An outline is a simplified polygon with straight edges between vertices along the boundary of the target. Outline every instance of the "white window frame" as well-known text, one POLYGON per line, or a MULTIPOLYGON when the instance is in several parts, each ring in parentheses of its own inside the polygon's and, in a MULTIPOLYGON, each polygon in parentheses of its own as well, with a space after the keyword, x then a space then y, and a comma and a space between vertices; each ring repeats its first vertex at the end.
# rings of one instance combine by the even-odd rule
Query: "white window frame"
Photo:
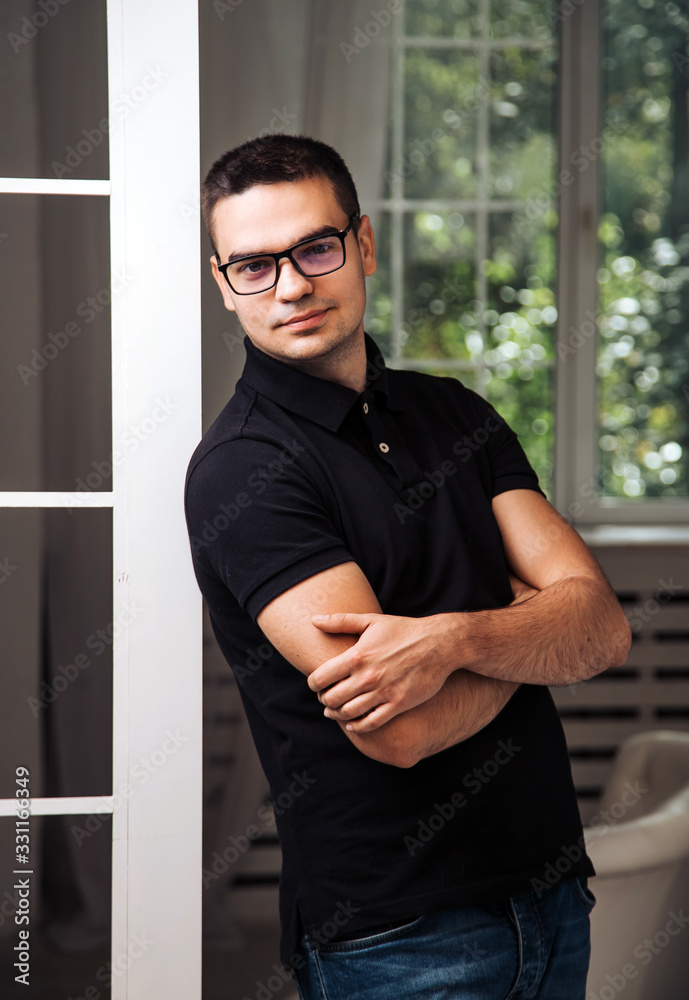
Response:
MULTIPOLYGON (((128 276, 121 293, 112 299, 112 441, 118 441, 163 397, 176 405, 175 420, 147 439, 145 448, 125 451, 124 460, 113 468, 113 492, 78 493, 14 491, 0 493, 0 507, 113 507, 113 621, 123 621, 126 602, 138 601, 145 610, 113 643, 113 792, 128 785, 132 765, 149 755, 170 730, 182 739, 181 749, 128 799, 120 795, 31 799, 31 815, 112 814, 112 964, 122 973, 112 978, 112 1000, 147 1000, 158 995, 170 1000, 201 1000, 202 667, 201 599, 193 574, 183 510, 183 484, 188 459, 201 436, 200 246, 198 230, 190 231, 181 210, 187 190, 199 188, 198 4, 193 0, 107 0, 107 18, 110 143, 110 181, 0 178, 1 193, 110 197, 111 272, 128 276), (164 82, 130 116, 114 113, 152 65, 165 73, 164 82), (145 949, 131 947, 138 934, 149 943, 145 949)), ((15 799, 2 799, 0 815, 15 816, 15 799)))

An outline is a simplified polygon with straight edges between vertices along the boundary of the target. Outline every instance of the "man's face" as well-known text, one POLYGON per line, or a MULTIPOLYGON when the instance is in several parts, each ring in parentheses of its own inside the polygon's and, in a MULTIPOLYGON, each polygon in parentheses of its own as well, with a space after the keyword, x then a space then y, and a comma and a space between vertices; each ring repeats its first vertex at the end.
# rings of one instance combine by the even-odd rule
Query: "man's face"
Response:
MULTIPOLYGON (((251 295, 239 295, 231 289, 218 269, 215 257, 211 258, 212 269, 227 309, 236 313, 247 335, 256 346, 270 356, 297 365, 324 358, 339 348, 346 349, 363 336, 363 318, 365 306, 365 276, 373 274, 376 266, 373 234, 368 217, 363 216, 357 234, 351 229, 345 240, 346 263, 339 269, 326 275, 303 277, 286 257, 280 260, 278 282, 273 288, 251 295)), ((227 197, 218 202, 213 213, 217 248, 222 264, 232 255, 282 251, 328 227, 341 231, 347 227, 348 220, 326 179, 315 177, 298 181, 256 185, 241 194, 227 197)))

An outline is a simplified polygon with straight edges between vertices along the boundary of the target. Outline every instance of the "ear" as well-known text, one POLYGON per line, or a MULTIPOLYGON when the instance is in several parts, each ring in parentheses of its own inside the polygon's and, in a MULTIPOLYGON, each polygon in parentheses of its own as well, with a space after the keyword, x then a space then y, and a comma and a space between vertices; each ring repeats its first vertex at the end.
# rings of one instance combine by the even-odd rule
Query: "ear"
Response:
POLYGON ((222 273, 218 270, 218 262, 216 256, 212 255, 210 260, 213 276, 220 290, 223 300, 226 309, 235 313, 236 309, 232 296, 232 292, 222 273))
POLYGON ((375 240, 370 218, 365 214, 361 219, 357 235, 360 250, 363 269, 365 275, 369 276, 375 273, 376 268, 375 240))

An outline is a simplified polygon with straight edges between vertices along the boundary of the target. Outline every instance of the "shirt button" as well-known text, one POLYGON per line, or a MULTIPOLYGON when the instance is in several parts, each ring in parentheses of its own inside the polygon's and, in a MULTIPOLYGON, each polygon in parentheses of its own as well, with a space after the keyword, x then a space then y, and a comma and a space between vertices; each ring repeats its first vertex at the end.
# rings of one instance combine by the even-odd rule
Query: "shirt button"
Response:
POLYGON ((363 405, 363 410, 364 414, 367 414, 369 410, 368 402, 367 404, 366 401, 363 405))
POLYGON ((387 443, 383 442, 382 442, 380 443, 379 444, 379 448, 381 452, 386 453, 389 451, 389 447, 387 443))

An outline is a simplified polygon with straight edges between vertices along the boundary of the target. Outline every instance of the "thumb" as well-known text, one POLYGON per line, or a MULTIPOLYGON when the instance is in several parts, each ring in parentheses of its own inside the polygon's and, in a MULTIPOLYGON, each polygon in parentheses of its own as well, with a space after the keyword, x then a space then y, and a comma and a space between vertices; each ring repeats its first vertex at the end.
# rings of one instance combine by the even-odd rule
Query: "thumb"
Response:
POLYGON ((369 614, 340 613, 325 615, 313 615, 311 619, 313 625, 324 631, 334 633, 352 633, 360 634, 364 632, 371 622, 373 616, 369 614))

